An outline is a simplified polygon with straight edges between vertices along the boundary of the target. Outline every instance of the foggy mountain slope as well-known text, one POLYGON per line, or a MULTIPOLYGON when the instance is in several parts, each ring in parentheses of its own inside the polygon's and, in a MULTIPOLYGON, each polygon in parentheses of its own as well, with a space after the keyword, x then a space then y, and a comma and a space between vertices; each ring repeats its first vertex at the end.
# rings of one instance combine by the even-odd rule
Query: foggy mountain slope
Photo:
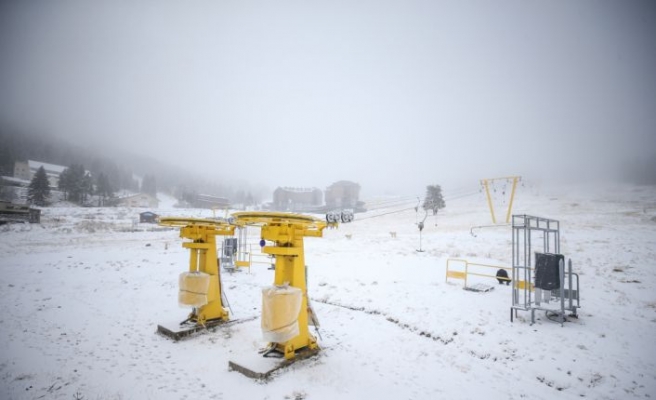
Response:
POLYGON ((2 155, 2 170, 4 175, 13 176, 15 162, 31 160, 69 167, 74 164, 81 164, 96 177, 102 173, 110 178, 115 190, 122 189, 139 190, 134 188, 120 187, 135 176, 142 177, 149 175, 154 176, 159 190, 171 194, 183 189, 203 193, 231 196, 238 190, 263 192, 263 188, 254 186, 250 183, 226 177, 222 170, 209 170, 195 171, 191 168, 176 166, 170 161, 186 156, 178 154, 172 154, 161 156, 153 145, 145 152, 140 152, 128 143, 108 145, 96 142, 92 139, 74 142, 59 136, 19 133, 4 128, 0 124, 0 155, 2 155))

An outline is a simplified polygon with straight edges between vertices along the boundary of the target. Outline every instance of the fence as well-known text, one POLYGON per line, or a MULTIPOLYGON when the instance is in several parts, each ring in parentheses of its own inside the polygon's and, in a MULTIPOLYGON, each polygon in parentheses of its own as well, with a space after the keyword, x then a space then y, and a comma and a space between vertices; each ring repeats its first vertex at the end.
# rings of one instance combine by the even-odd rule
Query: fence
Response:
POLYGON ((253 245, 249 243, 248 247, 248 251, 243 251, 238 253, 238 258, 235 262, 235 267, 248 267, 249 274, 252 264, 262 264, 273 265, 275 262, 271 255, 259 252, 253 253, 253 245))
POLYGON ((449 258, 447 261, 445 282, 447 282, 449 278, 464 280, 464 287, 467 287, 467 282, 468 276, 474 276, 497 279, 506 281, 510 281, 512 278, 504 277, 497 277, 496 272, 500 269, 512 273, 512 268, 480 263, 474 263, 463 259, 449 258), (451 264, 457 264, 464 265, 464 269, 454 270, 451 264), (486 268, 495 270, 493 274, 482 273, 482 271, 486 271, 486 268), (475 268, 472 272, 470 266, 475 268))

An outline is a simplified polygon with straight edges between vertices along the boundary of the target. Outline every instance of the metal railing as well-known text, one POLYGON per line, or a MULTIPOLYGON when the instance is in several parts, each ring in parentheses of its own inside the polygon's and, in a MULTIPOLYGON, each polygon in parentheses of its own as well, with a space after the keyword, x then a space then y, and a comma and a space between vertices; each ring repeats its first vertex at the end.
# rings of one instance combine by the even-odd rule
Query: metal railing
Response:
POLYGON ((250 269, 253 264, 260 264, 273 265, 275 262, 271 255, 259 252, 252 252, 253 244, 248 245, 248 251, 243 251, 238 254, 238 258, 234 265, 237 267, 244 268, 248 268, 248 272, 250 273, 250 269))
POLYGON ((496 276, 496 271, 501 269, 511 273, 512 272, 512 268, 495 265, 470 262, 464 259, 450 258, 447 260, 445 282, 447 282, 449 278, 464 280, 464 287, 467 287, 467 282, 468 276, 476 276, 496 279, 506 281, 511 281, 511 278, 507 277, 500 277, 496 276), (487 268, 491 268, 495 270, 494 274, 487 274, 479 272, 478 267, 487 268), (457 263, 464 264, 464 269, 454 270, 451 265, 453 263, 457 263), (476 271, 470 271, 470 266, 476 267, 476 271))

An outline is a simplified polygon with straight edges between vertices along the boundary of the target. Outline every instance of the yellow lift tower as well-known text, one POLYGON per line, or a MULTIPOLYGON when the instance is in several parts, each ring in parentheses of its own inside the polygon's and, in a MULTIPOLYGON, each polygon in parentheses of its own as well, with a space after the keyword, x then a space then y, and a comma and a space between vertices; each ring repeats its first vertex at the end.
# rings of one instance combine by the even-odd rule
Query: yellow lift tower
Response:
POLYGON ((222 324, 229 320, 229 312, 223 307, 221 280, 217 256, 216 235, 230 236, 234 234, 235 226, 219 220, 177 217, 161 217, 158 223, 163 226, 180 227, 180 238, 191 240, 182 243, 182 247, 190 249, 189 271, 181 274, 179 278, 179 305, 191 307, 192 311, 188 318, 175 327, 166 327, 158 324, 158 332, 175 340, 191 334, 199 330, 222 324))
POLYGON ((510 219, 513 203, 514 198, 516 191, 517 183, 521 180, 521 176, 507 176, 509 177, 504 177, 488 179, 484 179, 480 180, 480 184, 482 185, 485 190, 487 200, 490 211, 493 224, 497 224, 497 220, 495 216, 494 207, 492 199, 490 192, 490 185, 494 185, 494 182, 504 180, 502 181, 512 182, 511 190, 505 221, 507 225, 510 221, 510 219))
POLYGON ((239 212, 231 214, 236 225, 253 225, 261 227, 261 238, 267 243, 261 251, 275 257, 275 269, 274 286, 263 289, 262 327, 265 338, 278 336, 284 340, 270 342, 264 353, 265 357, 275 352, 284 357, 284 361, 264 372, 256 372, 230 360, 229 367, 253 378, 266 379, 273 372, 299 359, 310 357, 319 351, 317 340, 309 331, 310 322, 316 323, 308 301, 303 241, 303 237, 322 237, 324 228, 331 224, 311 216, 296 214, 273 212, 239 212))

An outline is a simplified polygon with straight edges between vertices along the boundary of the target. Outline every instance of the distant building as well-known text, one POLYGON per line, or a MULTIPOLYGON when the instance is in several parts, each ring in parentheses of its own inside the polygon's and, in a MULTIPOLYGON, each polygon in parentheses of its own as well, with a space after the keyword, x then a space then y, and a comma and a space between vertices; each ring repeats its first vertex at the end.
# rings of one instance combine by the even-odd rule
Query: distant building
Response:
POLYGON ((158 221, 159 216, 156 214, 150 211, 146 211, 139 214, 140 216, 140 223, 157 223, 158 221))
POLYGON ((221 209, 226 209, 230 207, 230 201, 226 198, 204 194, 198 194, 195 200, 191 205, 196 208, 221 209))
POLYGON ((360 185, 356 183, 348 181, 339 181, 334 183, 325 190, 325 197, 326 207, 329 209, 341 209, 346 208, 355 209, 359 207, 359 199, 360 185))
POLYGON ((157 208, 159 204, 159 200, 151 195, 144 193, 132 195, 117 198, 112 200, 113 205, 125 207, 144 208, 157 208))
POLYGON ((317 188, 301 188, 279 187, 274 191, 272 208, 279 211, 307 211, 321 206, 323 201, 323 194, 321 190, 317 188))
POLYGON ((59 184, 59 179, 62 172, 67 169, 67 167, 51 164, 30 160, 26 161, 16 161, 14 167, 14 178, 15 178, 27 181, 31 181, 34 175, 40 167, 43 167, 49 180, 49 185, 54 188, 57 188, 59 184))
POLYGON ((39 223, 41 210, 39 209, 29 207, 28 205, 18 204, 6 201, 0 201, 0 225, 2 224, 14 222, 22 222, 26 221, 30 223, 39 223))

